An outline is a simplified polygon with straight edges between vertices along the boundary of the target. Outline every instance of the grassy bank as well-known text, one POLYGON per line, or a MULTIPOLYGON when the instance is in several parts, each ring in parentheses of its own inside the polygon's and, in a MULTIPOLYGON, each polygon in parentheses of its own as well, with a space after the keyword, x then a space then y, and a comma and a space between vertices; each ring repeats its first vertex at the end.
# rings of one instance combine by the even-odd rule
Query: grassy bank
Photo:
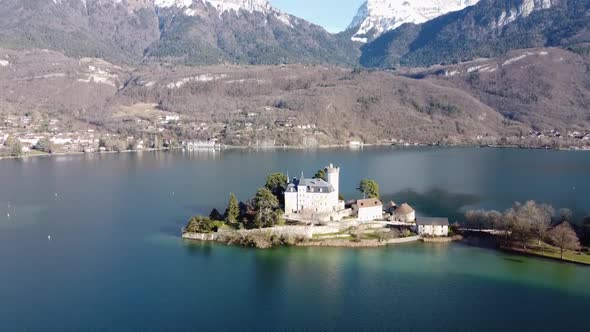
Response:
POLYGON ((590 254, 585 253, 581 252, 574 252, 568 251, 564 253, 563 261, 561 258, 559 249, 550 245, 546 245, 542 248, 541 246, 536 245, 534 246, 527 246, 526 250, 525 248, 507 247, 502 247, 502 249, 518 253, 546 258, 553 259, 566 262, 572 262, 580 264, 590 265, 590 254))

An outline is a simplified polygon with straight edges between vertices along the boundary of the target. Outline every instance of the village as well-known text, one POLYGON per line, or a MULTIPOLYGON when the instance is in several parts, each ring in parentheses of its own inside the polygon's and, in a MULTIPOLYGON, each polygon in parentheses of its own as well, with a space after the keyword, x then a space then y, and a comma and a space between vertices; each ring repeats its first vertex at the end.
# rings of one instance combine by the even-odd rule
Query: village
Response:
POLYGON ((79 123, 45 115, 29 114, 20 116, 12 115, 3 116, 0 120, 0 157, 20 157, 51 154, 64 154, 155 150, 165 148, 184 148, 188 149, 207 148, 219 148, 217 138, 205 135, 206 139, 180 139, 173 133, 179 128, 185 130, 208 131, 208 123, 183 122, 178 114, 166 112, 160 112, 156 114, 150 114, 149 118, 131 116, 120 119, 122 123, 131 123, 137 127, 133 130, 122 130, 118 132, 105 131, 101 126, 79 123))
MULTIPOLYGON (((0 157, 22 157, 39 155, 135 151, 180 148, 189 150, 200 149, 217 149, 226 146, 267 147, 284 147, 288 146, 307 147, 330 146, 347 146, 354 149, 361 148, 366 145, 361 138, 352 138, 345 142, 325 144, 325 134, 316 124, 303 121, 299 122, 292 116, 277 118, 268 117, 265 113, 273 112, 269 107, 256 111, 235 110, 230 117, 222 122, 210 122, 162 110, 155 104, 137 104, 123 107, 105 123, 81 122, 33 112, 22 115, 10 114, 0 116, 0 157), (272 133, 287 134, 280 137, 299 137, 298 142, 276 140, 272 133), (117 128, 116 130, 105 130, 106 127, 117 128)), ((532 131, 526 136, 508 138, 498 145, 499 137, 475 136, 470 144, 479 146, 538 147, 561 149, 583 150, 590 149, 590 131, 583 132, 574 130, 563 133, 557 130, 544 131, 532 131)), ((377 145, 411 146, 432 145, 462 145, 452 140, 437 142, 414 142, 398 138, 388 138, 381 141, 377 145)))
POLYGON ((440 217, 436 218, 420 216, 408 203, 397 204, 391 200, 384 205, 379 198, 378 185, 374 180, 364 179, 360 182, 359 189, 365 197, 360 199, 344 201, 340 191, 340 168, 331 164, 321 169, 311 178, 306 178, 303 173, 297 178, 289 179, 287 175, 276 173, 269 175, 266 187, 259 189, 251 203, 238 203, 232 195, 224 216, 215 209, 209 217, 193 217, 183 232, 183 238, 192 240, 213 241, 265 248, 280 245, 368 247, 410 242, 422 240, 426 242, 448 242, 452 241, 450 225, 448 218, 440 217))

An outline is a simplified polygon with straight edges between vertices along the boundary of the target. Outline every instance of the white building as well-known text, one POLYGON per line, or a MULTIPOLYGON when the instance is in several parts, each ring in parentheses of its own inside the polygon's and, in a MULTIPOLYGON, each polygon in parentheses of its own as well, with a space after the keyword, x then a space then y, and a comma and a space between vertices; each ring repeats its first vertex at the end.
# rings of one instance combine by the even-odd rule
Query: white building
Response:
POLYGON ((449 222, 447 218, 421 218, 416 219, 416 230, 419 235, 436 236, 448 236, 449 230, 449 222))
POLYGON ((383 205, 381 201, 377 199, 362 199, 357 201, 354 207, 355 212, 356 210, 357 216, 359 221, 371 221, 381 219, 383 218, 383 205))
POLYGON ((294 179, 288 185, 284 194, 285 200, 285 214, 304 213, 324 213, 337 212, 344 209, 344 202, 339 200, 339 169, 331 164, 325 168, 326 180, 322 179, 308 179, 303 176, 303 173, 299 179, 294 179))

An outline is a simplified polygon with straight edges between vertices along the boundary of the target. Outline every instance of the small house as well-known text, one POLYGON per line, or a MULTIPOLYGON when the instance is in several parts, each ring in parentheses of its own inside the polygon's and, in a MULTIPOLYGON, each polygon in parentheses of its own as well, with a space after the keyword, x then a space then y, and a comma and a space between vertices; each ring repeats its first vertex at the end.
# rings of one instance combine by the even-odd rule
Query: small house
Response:
POLYGON ((419 235, 434 236, 448 236, 449 232, 449 223, 448 218, 431 218, 421 217, 416 220, 416 231, 419 235))
POLYGON ((381 219, 383 216, 383 205, 381 201, 377 199, 360 199, 362 200, 357 200, 356 204, 352 207, 357 211, 358 220, 363 221, 371 221, 381 219))
POLYGON ((416 219, 415 215, 415 211, 411 206, 406 203, 404 203, 397 207, 394 211, 394 219, 395 221, 406 222, 414 222, 416 219))

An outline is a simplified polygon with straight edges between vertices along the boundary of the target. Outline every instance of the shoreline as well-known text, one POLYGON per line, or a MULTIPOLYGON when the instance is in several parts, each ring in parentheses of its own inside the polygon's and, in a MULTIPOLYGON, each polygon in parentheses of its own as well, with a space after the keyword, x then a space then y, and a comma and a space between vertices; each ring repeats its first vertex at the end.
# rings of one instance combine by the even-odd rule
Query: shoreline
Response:
POLYGON ((565 258, 563 259, 556 257, 537 253, 527 250, 507 247, 501 246, 495 250, 497 250, 501 252, 505 252, 515 254, 519 256, 538 258, 545 259, 556 262, 579 265, 580 266, 586 266, 586 267, 590 266, 590 263, 585 262, 581 261, 577 261, 565 258))
POLYGON ((134 153, 177 150, 196 151, 207 151, 212 150, 216 151, 231 150, 282 150, 307 151, 331 149, 340 149, 345 148, 354 151, 358 151, 366 147, 370 148, 375 147, 384 147, 407 148, 420 147, 443 148, 471 148, 494 149, 536 150, 559 151, 567 152, 574 151, 590 151, 590 149, 557 148, 541 147, 525 147, 504 145, 492 146, 470 145, 440 145, 420 144, 402 145, 387 143, 375 143, 373 144, 364 144, 360 146, 351 146, 347 144, 338 144, 311 146, 246 146, 224 145, 219 148, 206 148, 189 150, 182 147, 163 148, 138 150, 113 151, 91 152, 71 152, 49 153, 40 153, 18 156, 0 156, 0 160, 15 159, 24 159, 42 157, 62 156, 87 155, 115 154, 120 153, 134 153))
POLYGON ((153 149, 135 150, 113 151, 91 152, 77 152, 43 153, 39 153, 14 157, 15 156, 0 156, 0 160, 9 159, 17 159, 40 158, 47 158, 55 156, 67 156, 90 155, 115 154, 124 153, 137 153, 146 152, 165 151, 183 149, 178 147, 172 148, 163 148, 153 149))
MULTIPOLYGON (((258 247, 253 248, 263 250, 281 246, 290 247, 296 247, 341 248, 358 249, 381 248, 389 246, 420 242, 425 244, 440 245, 444 245, 456 243, 472 247, 488 249, 496 252, 512 254, 518 256, 541 259, 545 259, 550 261, 567 264, 572 264, 589 267, 590 263, 540 254, 534 252, 502 246, 492 246, 478 245, 470 242, 470 238, 465 238, 460 235, 436 238, 423 237, 419 235, 415 235, 409 237, 392 239, 381 241, 374 239, 362 239, 358 241, 354 241, 348 238, 335 237, 331 238, 317 239, 310 238, 297 242, 258 247)), ((227 234, 213 233, 183 233, 181 237, 182 239, 190 242, 215 243, 222 245, 238 246, 246 248, 244 245, 226 238, 227 234)), ((245 237, 244 233, 239 236, 245 237)))
MULTIPOLYGON (((252 232, 246 231, 242 231, 206 233, 183 233, 181 237, 183 240, 199 242, 211 242, 226 245, 236 245, 244 247, 248 247, 239 241, 249 238, 261 237, 254 247, 258 249, 268 249, 281 246, 294 247, 324 247, 347 248, 374 248, 402 244, 420 242, 438 244, 447 244, 463 240, 462 236, 456 236, 440 238, 425 238, 419 235, 383 240, 365 238, 355 241, 349 238, 344 238, 337 235, 320 239, 314 238, 312 234, 306 237, 298 232, 293 232, 290 239, 285 242, 278 244, 272 243, 272 237, 283 235, 288 239, 289 235, 284 229, 278 231, 271 229, 257 229, 252 232)), ((285 226, 288 227, 298 227, 296 226, 285 226)), ((247 242, 251 244, 254 242, 247 242)))
MULTIPOLYGON (((464 246, 486 249, 501 253, 511 254, 517 256, 544 259, 562 263, 571 263, 582 266, 590 266, 590 259, 588 262, 577 260, 568 259, 566 255, 563 260, 559 257, 550 255, 550 246, 546 246, 547 251, 545 253, 537 252, 530 248, 524 249, 512 246, 508 246, 504 245, 493 236, 485 236, 472 234, 468 236, 464 236, 462 240, 458 242, 464 246)), ((585 255, 589 257, 588 254, 579 254, 581 255, 585 255)), ((573 254, 569 250, 568 253, 573 254)))

